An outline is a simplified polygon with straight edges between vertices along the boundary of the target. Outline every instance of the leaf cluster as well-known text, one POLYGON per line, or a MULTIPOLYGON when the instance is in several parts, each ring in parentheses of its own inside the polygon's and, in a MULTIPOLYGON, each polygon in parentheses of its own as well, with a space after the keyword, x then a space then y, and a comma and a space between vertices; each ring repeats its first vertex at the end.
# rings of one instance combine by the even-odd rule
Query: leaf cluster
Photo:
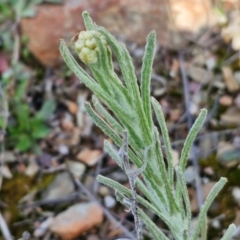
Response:
MULTIPOLYGON (((115 181, 102 176, 98 176, 98 181, 114 189, 118 200, 127 207, 135 208, 133 212, 137 235, 136 239, 141 239, 141 227, 138 220, 139 217, 155 240, 165 240, 169 239, 182 240, 197 240, 201 234, 202 240, 206 239, 207 234, 206 214, 211 204, 218 193, 228 180, 221 178, 210 193, 200 212, 195 229, 191 228, 191 213, 188 193, 183 173, 185 169, 191 147, 207 115, 207 111, 202 109, 187 137, 183 148, 178 166, 174 166, 171 145, 162 109, 157 100, 150 96, 150 86, 152 66, 155 50, 156 33, 152 31, 148 36, 142 63, 141 77, 139 86, 132 61, 125 45, 117 42, 113 36, 105 29, 93 23, 87 12, 83 12, 83 18, 87 30, 99 31, 106 39, 108 46, 104 45, 96 35, 95 39, 98 47, 98 60, 92 64, 87 64, 93 74, 94 78, 84 71, 74 58, 63 40, 61 41, 60 50, 62 56, 67 65, 86 86, 94 92, 92 103, 85 103, 85 111, 90 116, 97 126, 101 128, 105 134, 111 138, 120 149, 118 154, 113 145, 105 140, 105 149, 129 177, 131 189, 126 188, 115 181), (149 217, 144 211, 146 207, 165 222, 172 234, 166 236, 161 230, 149 217), (112 53, 114 54, 119 64, 123 77, 123 82, 114 71, 112 60, 112 53), (129 169, 130 165, 126 168, 126 159, 128 159, 141 170, 136 174, 129 169), (160 131, 153 124, 152 109, 157 118, 160 131), (166 150, 167 161, 164 160, 162 150, 162 143, 166 150), (127 142, 121 137, 124 132, 129 134, 127 142), (135 184, 141 194, 137 194, 135 190, 135 184), (143 179, 137 177, 138 173, 142 173, 143 179), (160 142, 160 132, 164 143, 160 142), (109 108, 113 114, 108 113, 109 108)), ((222 239, 230 239, 235 226, 231 225, 222 239)))
POLYGON ((8 124, 6 128, 7 134, 6 143, 8 147, 16 149, 20 151, 26 151, 30 149, 35 151, 39 151, 38 146, 38 140, 44 138, 49 134, 51 130, 46 123, 46 122, 54 111, 55 109, 55 101, 51 99, 46 100, 38 111, 34 111, 30 104, 28 103, 27 98, 27 94, 30 76, 24 72, 24 71, 20 65, 18 69, 17 67, 14 74, 9 68, 9 72, 4 75, 2 79, 2 86, 5 93, 5 97, 4 101, 8 103, 8 108, 9 113, 8 124), (13 81, 13 74, 18 77, 13 81), (10 92, 9 87, 11 90, 11 95, 10 92))

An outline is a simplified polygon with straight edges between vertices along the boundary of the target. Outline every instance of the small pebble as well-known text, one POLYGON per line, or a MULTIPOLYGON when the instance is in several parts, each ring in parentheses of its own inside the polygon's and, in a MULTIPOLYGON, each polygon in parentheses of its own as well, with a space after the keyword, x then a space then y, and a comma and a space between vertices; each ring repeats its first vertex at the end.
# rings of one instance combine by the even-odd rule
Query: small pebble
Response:
POLYGON ((234 187, 232 193, 233 196, 237 203, 240 203, 240 188, 238 187, 234 187))
POLYGON ((58 149, 59 154, 64 155, 68 155, 69 153, 69 148, 65 145, 60 145, 59 144, 58 149))
POLYGON ((105 196, 109 195, 110 191, 109 193, 109 188, 105 186, 100 186, 98 191, 101 196, 105 196))
POLYGON ((25 171, 25 174, 30 177, 32 177, 37 173, 39 169, 39 165, 37 164, 35 159, 33 157, 29 157, 29 163, 25 171))
POLYGON ((73 130, 74 126, 73 119, 71 115, 67 113, 63 116, 65 117, 61 120, 61 125, 64 130, 69 131, 73 130))
POLYGON ((221 97, 220 97, 219 101, 220 105, 225 106, 231 106, 233 102, 233 100, 231 96, 225 95, 221 97))
POLYGON ((69 170, 73 175, 74 177, 78 178, 78 179, 82 177, 82 176, 85 172, 86 170, 86 166, 82 163, 74 161, 69 160, 68 159, 66 163, 69 170))
POLYGON ((112 196, 108 195, 109 196, 105 196, 104 199, 104 205, 108 208, 112 208, 116 205, 116 201, 112 196))
POLYGON ((221 226, 220 221, 218 219, 214 219, 214 221, 213 219, 211 223, 212 227, 214 227, 215 229, 219 229, 221 226))
POLYGON ((209 70, 213 70, 215 68, 216 64, 216 58, 214 56, 210 56, 212 57, 207 58, 205 63, 207 67, 209 70))
POLYGON ((25 240, 29 240, 31 236, 31 234, 29 232, 25 231, 24 231, 22 235, 22 239, 25 240))
POLYGON ((173 109, 169 112, 170 116, 170 121, 174 122, 178 121, 181 115, 181 113, 180 109, 173 109))
POLYGON ((87 188, 91 188, 96 180, 93 176, 87 175, 85 179, 84 184, 87 188))
POLYGON ((102 156, 102 151, 100 150, 93 150, 86 148, 87 149, 83 149, 77 156, 77 159, 85 163, 86 165, 90 166, 94 166, 99 160, 102 156))
POLYGON ((61 127, 62 125, 63 130, 70 131, 74 129, 74 124, 71 120, 67 119, 63 119, 61 122, 61 127))
POLYGON ((214 173, 213 169, 211 167, 208 167, 204 168, 204 173, 210 176, 212 176, 214 173))
POLYGON ((69 101, 69 100, 65 102, 67 106, 70 113, 75 114, 76 114, 78 110, 78 106, 75 102, 71 101, 69 101))
POLYGON ((189 107, 189 111, 191 115, 195 115, 199 112, 199 108, 197 104, 193 102, 190 102, 189 107))

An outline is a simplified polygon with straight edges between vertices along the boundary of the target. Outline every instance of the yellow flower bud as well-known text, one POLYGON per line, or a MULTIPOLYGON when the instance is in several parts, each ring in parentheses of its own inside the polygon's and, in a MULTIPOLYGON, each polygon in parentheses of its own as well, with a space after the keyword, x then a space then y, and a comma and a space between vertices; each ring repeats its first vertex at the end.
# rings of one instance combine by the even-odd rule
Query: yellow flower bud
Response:
POLYGON ((90 64, 97 62, 97 52, 96 50, 92 50, 86 47, 83 47, 80 53, 79 54, 79 58, 84 62, 90 64))
POLYGON ((93 38, 89 39, 88 38, 85 42, 85 46, 91 49, 95 49, 97 46, 96 40, 93 38))
POLYGON ((89 31, 82 31, 79 33, 77 41, 75 43, 75 50, 79 53, 79 57, 83 62, 87 64, 91 64, 97 62, 98 54, 98 49, 96 39, 93 37, 99 37, 101 42, 106 46, 107 46, 107 42, 105 38, 100 32, 93 30, 89 31))
POLYGON ((78 39, 75 43, 75 47, 76 51, 79 51, 77 52, 81 51, 81 50, 84 46, 85 43, 84 40, 78 39))

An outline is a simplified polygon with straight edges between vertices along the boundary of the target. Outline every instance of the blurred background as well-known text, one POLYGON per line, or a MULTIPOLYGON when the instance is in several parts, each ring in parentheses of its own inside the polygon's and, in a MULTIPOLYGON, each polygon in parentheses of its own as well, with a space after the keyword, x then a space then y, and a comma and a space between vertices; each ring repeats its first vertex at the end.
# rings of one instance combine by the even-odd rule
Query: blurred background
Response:
MULTIPOLYGON (((114 160, 103 151, 104 135, 84 112, 84 102, 91 99, 91 92, 76 78, 62 61, 59 51, 59 39, 65 39, 71 46, 71 38, 84 28, 81 12, 87 10, 97 24, 105 27, 121 42, 125 43, 133 59, 137 76, 140 74, 146 36, 153 28, 157 33, 157 46, 152 75, 151 93, 160 103, 164 111, 174 151, 174 164, 178 163, 181 150, 186 136, 201 108, 208 108, 208 117, 191 151, 185 176, 191 201, 191 208, 193 215, 193 227, 202 203, 217 180, 222 176, 228 177, 228 183, 211 207, 208 216, 209 228, 208 239, 220 239, 228 225, 234 222, 238 228, 234 239, 240 239, 240 72, 240 0, 235 0, 51 0, 0 0, 0 137, 1 152, 0 203, 0 239, 10 240, 15 239, 54 239, 109 240, 124 236, 134 230, 134 221, 131 213, 124 212, 124 207, 117 203, 113 191, 97 183, 95 179, 98 174, 107 176, 129 187, 127 176, 119 169, 114 160)), ((168 234, 168 230, 161 220, 157 219, 153 214, 149 216, 168 234)), ((116 63, 114 59, 117 74, 121 74, 116 63)), ((149 234, 145 231, 145 239, 150 239, 149 234)))

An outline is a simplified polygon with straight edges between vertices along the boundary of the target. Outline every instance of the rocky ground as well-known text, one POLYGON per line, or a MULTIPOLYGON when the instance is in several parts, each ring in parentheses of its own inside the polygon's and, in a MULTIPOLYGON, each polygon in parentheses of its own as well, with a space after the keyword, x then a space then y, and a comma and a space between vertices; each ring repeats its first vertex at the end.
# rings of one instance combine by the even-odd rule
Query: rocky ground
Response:
MULTIPOLYGON (((91 93, 68 69, 62 61, 58 50, 60 37, 66 39, 70 44, 70 40, 83 26, 81 15, 82 10, 88 10, 98 25, 103 25, 121 41, 125 43, 133 59, 137 75, 140 75, 145 38, 150 30, 155 29, 158 35, 158 42, 152 77, 151 87, 152 95, 158 99, 164 111, 174 151, 174 163, 178 163, 183 143, 190 128, 201 108, 208 108, 208 117, 194 145, 185 174, 190 197, 193 216, 197 217, 200 201, 206 197, 216 181, 222 176, 228 177, 228 183, 211 207, 208 215, 209 229, 208 239, 219 239, 231 221, 240 227, 240 56, 240 6, 238 1, 230 0, 212 2, 208 0, 200 1, 183 0, 179 1, 161 1, 161 6, 157 0, 143 1, 108 0, 100 2, 96 0, 86 1, 65 0, 38 4, 34 1, 22 5, 13 1, 0 4, 0 10, 3 14, 0 18, 0 79, 1 83, 0 100, 0 112, 1 116, 9 112, 6 135, 2 134, 0 141, 4 147, 1 158, 4 162, 1 168, 3 179, 0 190, 0 227, 3 231, 1 240, 9 231, 15 239, 59 239, 106 240, 115 239, 133 231, 134 227, 133 217, 117 202, 113 191, 106 187, 97 183, 95 179, 98 174, 107 176, 129 187, 128 178, 118 167, 114 160, 103 151, 104 135, 84 112, 84 101, 91 101, 91 93), (7 100, 3 97, 2 90, 6 90, 7 100), (9 110, 5 109, 6 101, 9 110)), ((154 216, 150 216, 164 231, 168 232, 164 224, 154 216)), ((117 74, 121 74, 115 64, 117 74)), ((150 239, 146 231, 146 239, 150 239)))

